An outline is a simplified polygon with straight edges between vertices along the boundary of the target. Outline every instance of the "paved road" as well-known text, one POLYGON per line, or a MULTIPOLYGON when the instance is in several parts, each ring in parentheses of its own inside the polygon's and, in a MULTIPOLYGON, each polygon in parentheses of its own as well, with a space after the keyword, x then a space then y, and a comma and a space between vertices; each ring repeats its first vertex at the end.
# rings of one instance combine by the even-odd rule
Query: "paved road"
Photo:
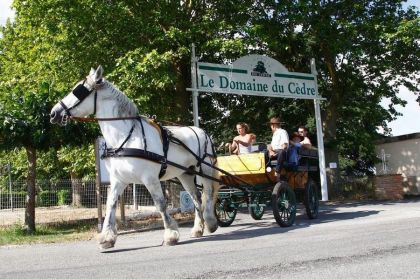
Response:
POLYGON ((161 246, 163 230, 120 235, 115 248, 104 252, 99 251, 94 240, 67 243, 4 247, 0 247, 0 278, 245 278, 249 277, 258 278, 420 278, 420 199, 400 202, 374 203, 347 203, 322 205, 320 219, 308 221, 304 215, 299 215, 294 226, 289 228, 281 228, 277 226, 271 213, 266 214, 262 220, 255 221, 245 214, 239 214, 233 224, 228 228, 219 228, 217 232, 199 239, 189 239, 189 227, 181 227, 181 241, 179 245, 171 247, 161 246))

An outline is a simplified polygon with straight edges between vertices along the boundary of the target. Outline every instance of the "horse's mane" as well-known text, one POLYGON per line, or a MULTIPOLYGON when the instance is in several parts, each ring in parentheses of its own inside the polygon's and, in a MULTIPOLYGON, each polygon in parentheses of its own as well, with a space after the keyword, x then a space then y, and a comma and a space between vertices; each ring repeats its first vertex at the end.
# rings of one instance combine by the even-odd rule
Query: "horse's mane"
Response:
POLYGON ((138 115, 138 110, 135 104, 122 92, 113 85, 113 84, 106 80, 104 80, 103 85, 111 91, 111 98, 115 98, 115 101, 116 99, 118 105, 113 109, 116 110, 116 116, 119 117, 130 116, 134 116, 138 115))

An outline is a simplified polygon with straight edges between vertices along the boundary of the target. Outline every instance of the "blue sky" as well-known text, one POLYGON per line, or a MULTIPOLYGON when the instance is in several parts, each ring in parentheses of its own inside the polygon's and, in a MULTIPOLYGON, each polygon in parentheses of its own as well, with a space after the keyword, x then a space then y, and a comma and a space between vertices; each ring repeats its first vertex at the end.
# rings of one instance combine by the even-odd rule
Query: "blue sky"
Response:
MULTIPOLYGON (((396 106, 397 111, 404 114, 388 124, 391 129, 394 136, 405 134, 415 133, 420 132, 420 106, 416 101, 416 97, 413 93, 403 87, 400 88, 399 97, 407 101, 407 105, 404 107, 400 106, 396 106)), ((0 25, 3 25, 9 17, 13 18, 13 13, 10 8, 12 0, 0 0, 0 25)), ((409 0, 406 5, 412 5, 417 6, 420 10, 420 0, 409 0)), ((385 99, 380 103, 386 108, 390 101, 385 99)))

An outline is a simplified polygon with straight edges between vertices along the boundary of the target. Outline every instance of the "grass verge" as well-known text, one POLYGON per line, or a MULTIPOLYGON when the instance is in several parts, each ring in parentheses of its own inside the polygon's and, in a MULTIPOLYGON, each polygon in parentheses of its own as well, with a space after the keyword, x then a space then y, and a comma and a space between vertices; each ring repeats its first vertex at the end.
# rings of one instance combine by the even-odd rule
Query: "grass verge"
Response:
POLYGON ((39 243, 51 243, 76 240, 88 240, 93 238, 96 233, 96 225, 92 224, 67 224, 48 225, 36 225, 36 232, 32 234, 28 234, 24 227, 21 225, 16 225, 8 227, 0 227, 0 246, 9 245, 17 245, 39 243))

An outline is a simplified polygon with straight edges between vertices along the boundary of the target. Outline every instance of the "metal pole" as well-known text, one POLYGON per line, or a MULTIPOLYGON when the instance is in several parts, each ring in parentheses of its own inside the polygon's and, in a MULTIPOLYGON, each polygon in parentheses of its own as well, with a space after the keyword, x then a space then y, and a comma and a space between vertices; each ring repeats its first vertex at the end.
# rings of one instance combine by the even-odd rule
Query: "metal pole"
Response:
MULTIPOLYGON (((326 172, 324 146, 322 128, 322 122, 320 110, 320 100, 314 98, 315 115, 317 134, 318 148, 319 162, 320 174, 321 192, 323 201, 328 201, 328 189, 326 172)), ((315 78, 315 89, 318 96, 317 73, 314 57, 311 60, 311 72, 315 78)))
POLYGON ((192 44, 191 64, 191 73, 192 87, 193 91, 192 92, 193 110, 193 114, 194 126, 199 127, 198 112, 198 91, 193 89, 197 89, 196 69, 198 59, 197 58, 195 54, 195 44, 192 44))
POLYGON ((12 212, 14 210, 13 203, 13 198, 12 187, 11 170, 11 165, 9 162, 7 165, 8 172, 9 184, 10 200, 10 204, 12 212))

